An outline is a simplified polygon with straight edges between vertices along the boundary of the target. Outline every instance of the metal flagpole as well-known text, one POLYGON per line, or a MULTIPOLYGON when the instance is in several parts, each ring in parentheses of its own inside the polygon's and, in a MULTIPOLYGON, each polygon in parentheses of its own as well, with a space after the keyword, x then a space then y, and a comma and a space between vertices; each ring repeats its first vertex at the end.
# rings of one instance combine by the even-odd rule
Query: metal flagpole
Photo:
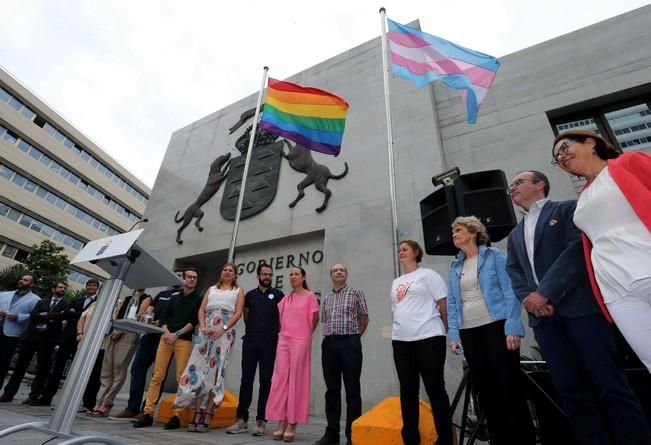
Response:
POLYGON ((267 78, 269 68, 266 66, 263 67, 263 74, 262 83, 256 106, 253 125, 248 146, 243 174, 235 217, 231 241, 228 254, 228 262, 234 262, 234 252, 239 226, 240 217, 242 208, 246 183, 250 160, 258 124, 258 119, 267 78))
POLYGON ((390 79, 386 37, 387 33, 386 24, 386 9, 383 7, 379 10, 381 18, 381 34, 384 88, 385 104, 387 127, 387 131, 390 193, 391 205, 392 240, 393 252, 392 251, 394 277, 398 277, 400 273, 400 268, 396 252, 398 245, 398 225, 394 162, 391 111, 389 81, 390 79))

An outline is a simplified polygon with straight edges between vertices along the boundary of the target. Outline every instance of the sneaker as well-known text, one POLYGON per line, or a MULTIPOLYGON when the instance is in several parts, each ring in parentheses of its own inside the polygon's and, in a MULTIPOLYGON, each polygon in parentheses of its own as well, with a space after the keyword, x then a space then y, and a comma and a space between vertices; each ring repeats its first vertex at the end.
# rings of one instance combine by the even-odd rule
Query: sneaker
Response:
POLYGON ((180 420, 178 416, 174 415, 169 419, 167 423, 164 424, 164 429, 167 430, 171 430, 180 428, 181 425, 180 420))
POLYGON ((226 433, 231 434, 236 434, 245 432, 248 430, 248 426, 247 422, 240 418, 237 418, 234 424, 226 428, 226 433))
POLYGON ((334 437, 326 433, 318 440, 314 442, 314 445, 339 445, 340 443, 339 439, 338 437, 334 437))
POLYGON ((136 417, 138 413, 136 413, 128 409, 124 409, 124 410, 117 414, 107 417, 111 420, 118 421, 126 421, 137 420, 136 417))
POLYGON ((256 420, 256 425, 253 431, 252 435, 255 436, 264 436, 265 434, 266 421, 260 420, 256 420))
POLYGON ((153 418, 150 414, 146 413, 144 413, 141 418, 134 422, 133 423, 133 427, 136 428, 147 427, 153 425, 153 418))

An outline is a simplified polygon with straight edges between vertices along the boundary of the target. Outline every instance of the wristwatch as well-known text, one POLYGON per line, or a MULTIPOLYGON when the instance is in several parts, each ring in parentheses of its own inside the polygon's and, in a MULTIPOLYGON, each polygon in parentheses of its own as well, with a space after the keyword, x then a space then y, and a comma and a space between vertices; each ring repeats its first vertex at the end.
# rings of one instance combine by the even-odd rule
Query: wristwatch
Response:
POLYGON ((224 332, 226 332, 229 328, 227 324, 224 324, 223 327, 224 332))
POLYGON ((175 334, 178 339, 182 334, 180 330, 178 331, 176 331, 175 334))

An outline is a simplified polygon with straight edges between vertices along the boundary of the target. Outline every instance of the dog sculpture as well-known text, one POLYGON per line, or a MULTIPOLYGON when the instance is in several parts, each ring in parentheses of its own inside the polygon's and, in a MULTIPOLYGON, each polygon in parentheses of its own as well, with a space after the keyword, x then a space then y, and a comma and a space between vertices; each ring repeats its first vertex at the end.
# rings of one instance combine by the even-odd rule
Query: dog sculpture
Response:
POLYGON ((333 175, 328 167, 315 161, 310 150, 298 144, 292 146, 286 139, 285 142, 290 151, 286 155, 283 150, 282 156, 289 161, 290 167, 299 172, 306 174, 306 178, 301 181, 297 186, 298 194, 295 200, 289 204, 289 208, 294 208, 298 201, 305 196, 304 189, 313 184, 318 191, 322 192, 325 196, 324 200, 321 206, 314 210, 318 213, 323 212, 326 208, 332 193, 327 187, 327 182, 331 179, 341 179, 347 175, 348 171, 348 164, 344 161, 345 169, 340 175, 333 175))
POLYGON ((178 210, 174 218, 176 223, 183 222, 177 231, 176 243, 182 244, 181 235, 183 231, 191 222, 193 218, 196 218, 195 225, 199 231, 203 231, 203 227, 199 224, 205 213, 200 208, 213 197, 219 189, 222 183, 226 178, 228 169, 230 164, 230 152, 220 156, 211 164, 207 182, 197 198, 191 205, 187 207, 180 219, 178 210))

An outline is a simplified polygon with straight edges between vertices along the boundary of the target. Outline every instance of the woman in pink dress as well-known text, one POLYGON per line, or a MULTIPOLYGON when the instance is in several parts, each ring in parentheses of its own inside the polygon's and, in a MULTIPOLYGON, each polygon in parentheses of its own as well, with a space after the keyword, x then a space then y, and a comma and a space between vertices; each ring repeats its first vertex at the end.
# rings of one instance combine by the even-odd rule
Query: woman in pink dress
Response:
POLYGON ((278 305, 281 326, 278 341, 276 357, 269 398, 266 407, 267 419, 279 421, 278 428, 273 434, 273 439, 290 442, 294 440, 297 423, 306 424, 309 418, 311 366, 311 352, 312 334, 319 321, 319 310, 317 297, 309 289, 305 279, 306 273, 304 269, 296 266, 291 268, 289 277, 292 290, 278 305))

